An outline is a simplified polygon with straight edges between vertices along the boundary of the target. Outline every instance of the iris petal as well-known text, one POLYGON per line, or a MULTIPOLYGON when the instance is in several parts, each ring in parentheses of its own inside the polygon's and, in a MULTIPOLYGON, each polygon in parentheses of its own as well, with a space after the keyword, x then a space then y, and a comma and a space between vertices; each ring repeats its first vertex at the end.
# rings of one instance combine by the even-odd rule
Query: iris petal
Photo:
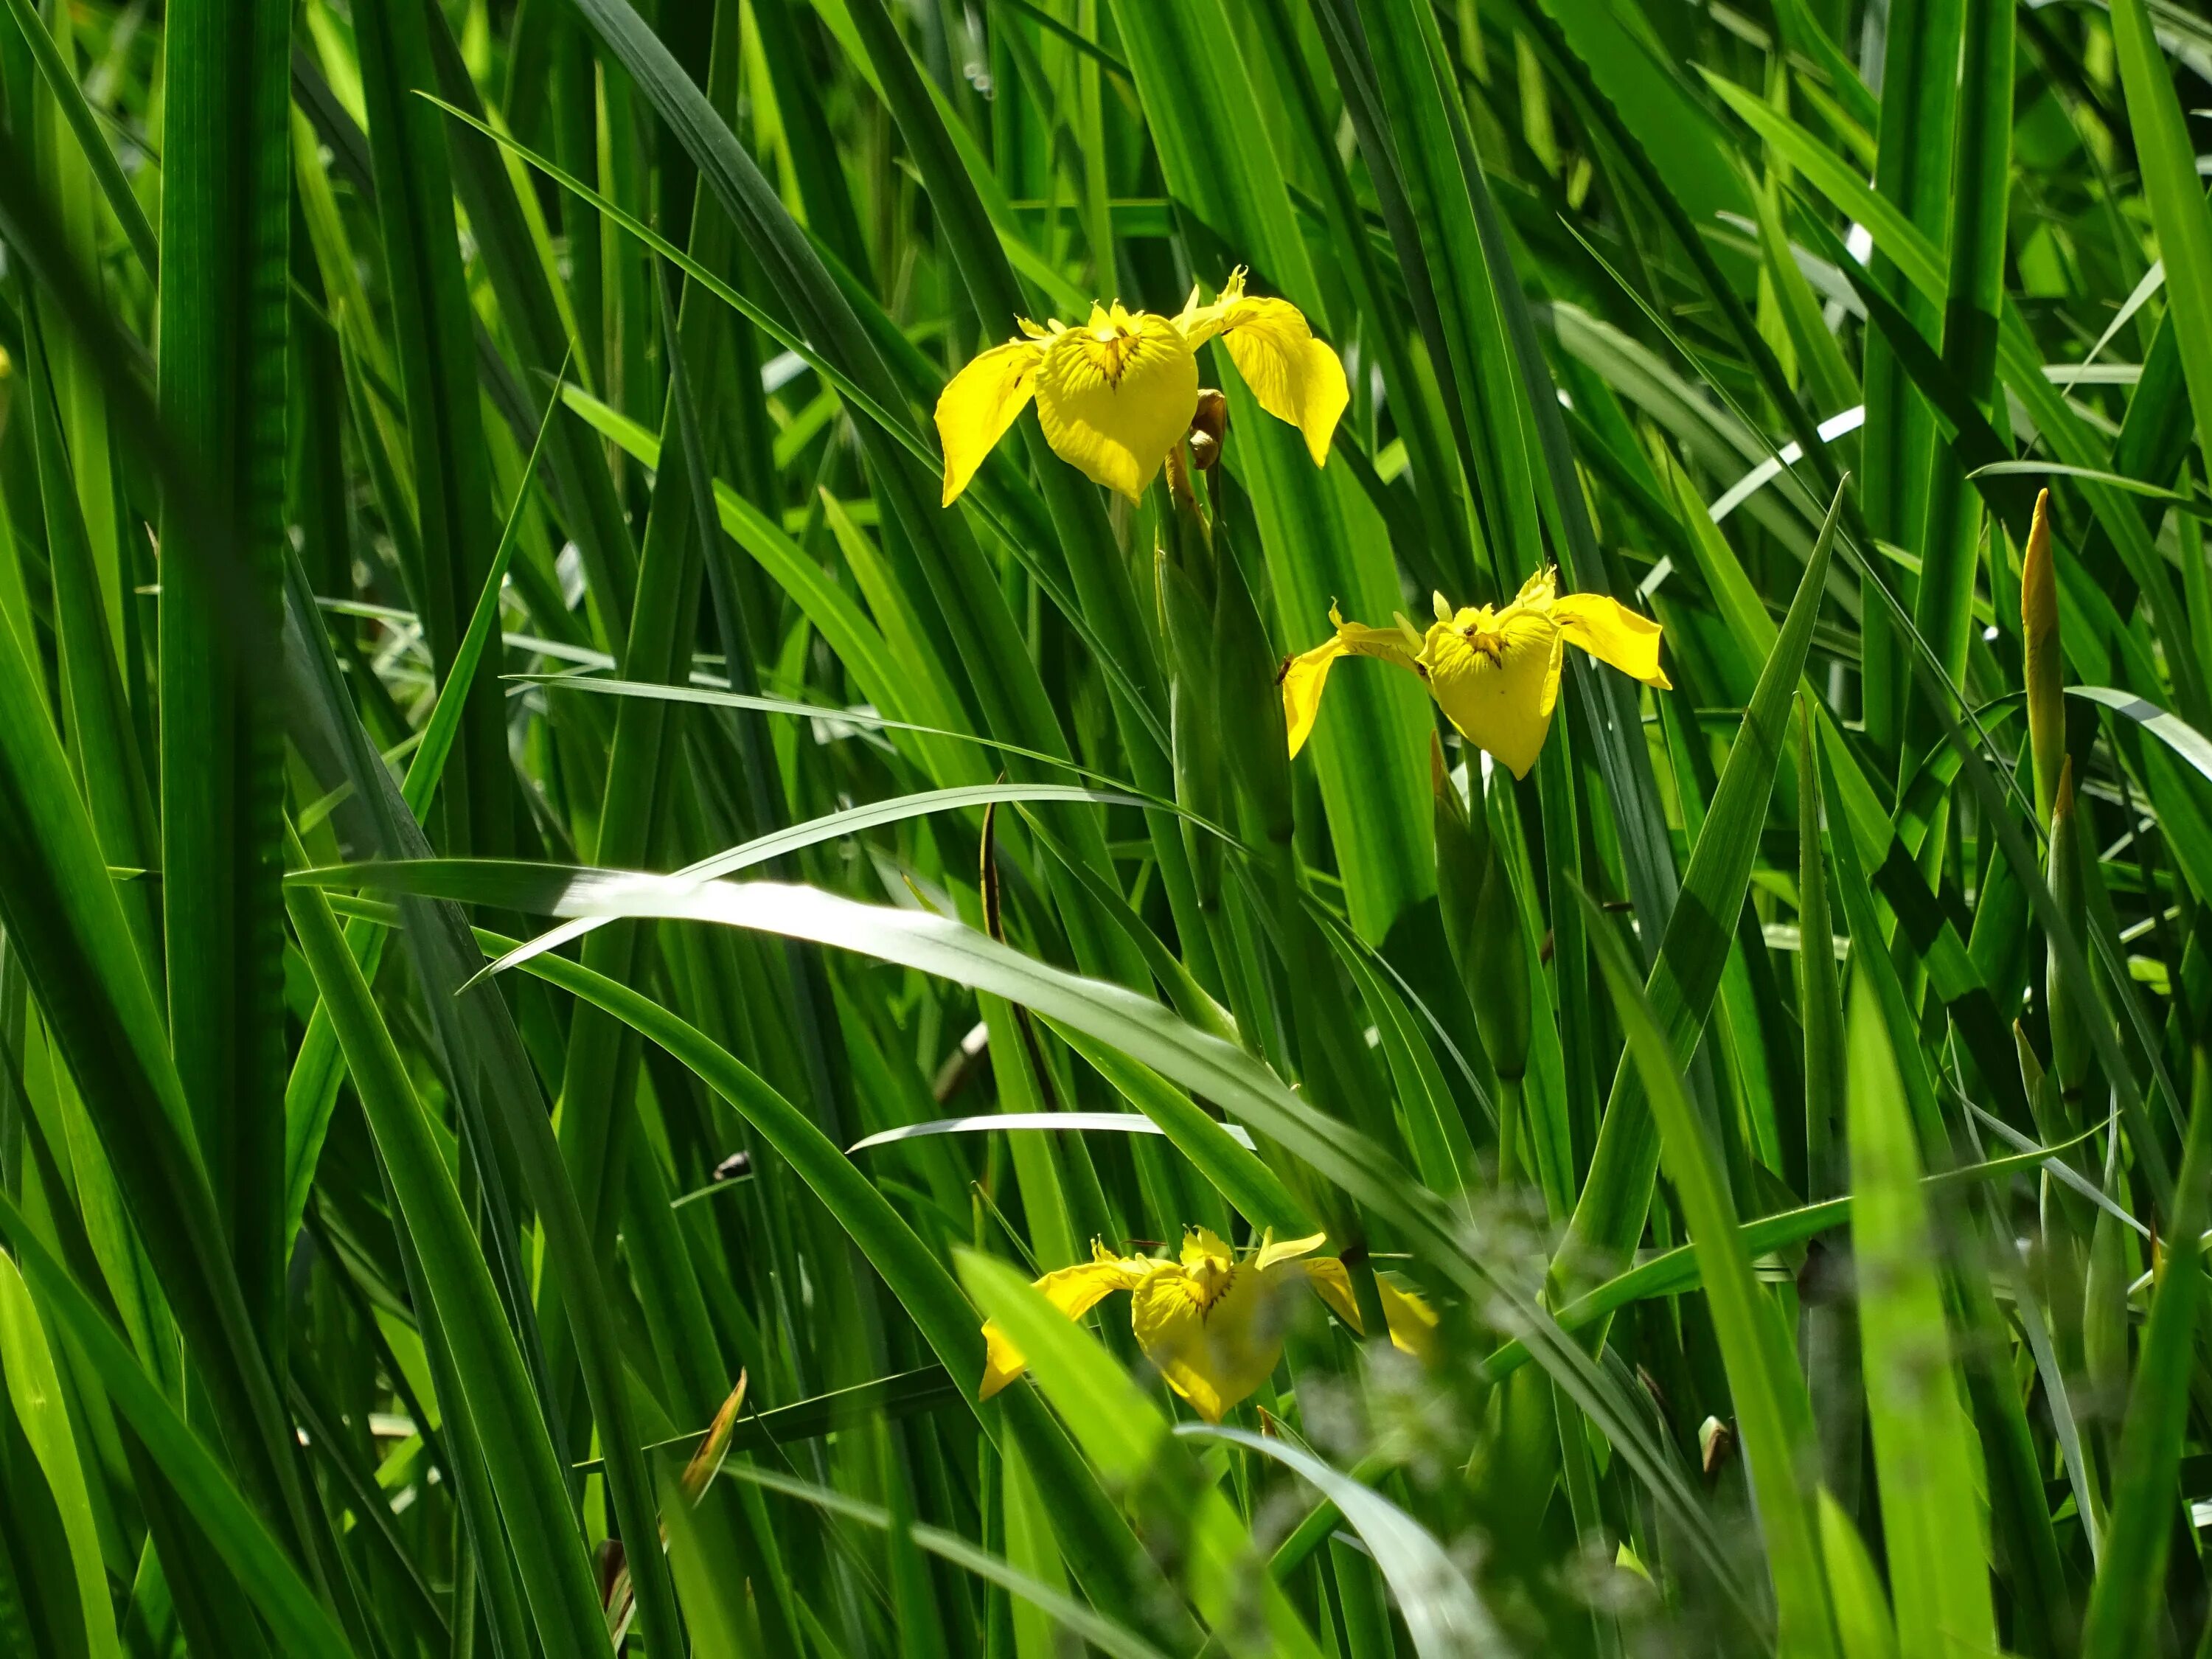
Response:
POLYGON ((1320 646, 1291 659, 1285 666, 1281 683, 1290 757, 1294 758, 1304 746, 1315 724, 1331 665, 1348 650, 1340 637, 1333 637, 1320 646))
POLYGON ((1200 306, 1195 289, 1176 322, 1194 348, 1220 337, 1235 366, 1266 412, 1299 428, 1316 465, 1324 465, 1335 427, 1349 401, 1348 382, 1340 360, 1334 349, 1315 337, 1304 315, 1285 300, 1245 295, 1243 268, 1234 271, 1215 303, 1200 306))
MULTIPOLYGON (((1377 1274, 1376 1286, 1394 1346, 1425 1361, 1433 1356, 1437 1316, 1420 1296, 1398 1289, 1388 1278, 1377 1274)), ((1337 1258, 1323 1258, 1302 1264, 1321 1298, 1351 1328, 1364 1334, 1364 1328, 1353 1297, 1347 1270, 1337 1258)))
POLYGON ((1658 689, 1670 689, 1670 682, 1659 664, 1662 629, 1658 623, 1602 595, 1582 593, 1565 595, 1553 601, 1550 610, 1565 640, 1631 677, 1658 689))
POLYGON ((1556 568, 1547 564, 1528 578, 1507 609, 1550 605, 1554 602, 1556 589, 1556 568))
POLYGON ((1046 349, 1035 385, 1039 416, 1046 438, 1056 453, 1092 479, 1133 500, 1139 497, 1175 442, 1187 431, 1197 403, 1198 370, 1190 345, 1170 319, 1145 313, 1127 313, 1116 306, 1112 312, 1096 311, 1089 325, 1060 332, 1046 349))
POLYGON ((1330 617, 1337 629, 1334 637, 1290 660, 1284 672, 1281 683, 1290 754, 1294 758, 1307 740, 1316 720, 1330 665, 1343 654, 1374 656, 1418 673, 1414 653, 1397 628, 1375 628, 1355 623, 1346 623, 1333 610, 1330 617))
POLYGON ((1133 1301, 1133 1325, 1137 1340, 1165 1380, 1207 1421, 1214 1422, 1263 1384, 1279 1358, 1287 1325, 1296 1306, 1290 1297, 1304 1275, 1297 1264, 1285 1262, 1263 1271, 1249 1263, 1229 1267, 1224 1279, 1210 1283, 1177 1264, 1161 1264, 1137 1287, 1133 1301))
POLYGON ((1475 627, 1473 639, 1466 629, 1440 623, 1431 629, 1425 653, 1432 696, 1462 734, 1522 778, 1532 768, 1545 740, 1558 690, 1562 635, 1543 610, 1509 608, 1487 629, 1475 627))
MULTIPOLYGON (((1059 1310, 1072 1320, 1080 1319, 1091 1308, 1115 1291, 1133 1287, 1149 1269, 1152 1264, 1115 1257, 1094 1242, 1092 1261, 1048 1273, 1034 1284, 1059 1310)), ((988 1400, 1020 1376, 1026 1367, 1025 1358, 994 1322, 982 1327, 987 1344, 987 1364, 977 1397, 988 1400)))
POLYGON ((1134 1290, 1132 1310, 1133 1331, 1139 1343, 1172 1387, 1209 1422, 1218 1422, 1231 1401, 1225 1401, 1207 1362, 1206 1323, 1197 1284, 1185 1270, 1173 1264, 1163 1264, 1134 1290))
POLYGON ((965 488, 981 463, 1034 395, 1037 372, 1045 355, 1043 347, 1027 340, 1016 340, 977 355, 946 386, 937 404, 934 417, 945 458, 943 505, 949 506, 965 488))
POLYGON ((1180 1254, 1182 1267, 1194 1273, 1225 1273, 1233 1263, 1233 1254, 1229 1245, 1209 1228, 1200 1226, 1186 1230, 1180 1254))
POLYGON ((1297 1239, 1276 1242, 1270 1229, 1263 1237, 1262 1244, 1254 1257, 1251 1264, 1255 1270, 1264 1273, 1285 1261, 1296 1261, 1310 1255, 1327 1241, 1327 1234, 1319 1233, 1297 1239))
POLYGON ((1221 339, 1236 367, 1264 410, 1300 429, 1315 465, 1325 465, 1334 428, 1349 401, 1348 381, 1340 359, 1332 347, 1313 337, 1306 319, 1294 307, 1279 299, 1247 298, 1232 304, 1221 328, 1221 339))

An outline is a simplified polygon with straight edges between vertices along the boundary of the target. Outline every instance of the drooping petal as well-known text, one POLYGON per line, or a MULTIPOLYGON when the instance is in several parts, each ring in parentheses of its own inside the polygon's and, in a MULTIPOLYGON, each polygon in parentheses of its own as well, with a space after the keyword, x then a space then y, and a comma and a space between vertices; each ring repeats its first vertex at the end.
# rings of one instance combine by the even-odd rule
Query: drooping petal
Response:
POLYGON ((1299 428, 1316 466, 1325 465, 1335 427, 1349 402, 1348 381, 1340 358, 1332 347, 1314 337, 1304 315, 1286 301, 1272 298, 1243 298, 1224 307, 1217 331, 1236 368, 1265 411, 1299 428))
MULTIPOLYGON (((1394 1346, 1426 1362, 1433 1354, 1437 1316, 1419 1295, 1399 1289, 1389 1278, 1377 1274, 1377 1290, 1394 1346)), ((1322 1258, 1301 1264, 1320 1297, 1347 1325, 1364 1334, 1364 1325, 1354 1299, 1346 1268, 1337 1258, 1322 1258)))
POLYGON ((1309 737, 1316 721, 1329 670, 1334 660, 1349 651, 1340 637, 1334 636, 1321 646, 1293 658, 1285 665, 1281 681, 1289 754, 1294 759, 1309 737))
POLYGON ((1299 428, 1316 466, 1325 465, 1335 428, 1349 401, 1348 380, 1340 356, 1328 343, 1314 337, 1304 317, 1286 302, 1271 298, 1243 301, 1222 330, 1222 339, 1234 364, 1265 410, 1299 428))
POLYGON ((1659 653, 1662 630, 1657 623, 1601 594, 1577 593, 1559 597, 1551 605, 1552 615, 1565 640, 1629 676, 1660 690, 1671 689, 1670 682, 1660 665, 1659 653))
POLYGON ((1163 1264, 1134 1289, 1132 1303, 1133 1330, 1139 1343, 1168 1382, 1209 1422, 1218 1422, 1228 1406, 1206 1361, 1206 1332, 1198 1289, 1188 1273, 1176 1264, 1163 1264))
POLYGON ((948 383, 935 408, 935 420, 945 459, 943 505, 949 506, 963 491, 989 453, 1034 395, 1038 368, 1045 355, 1043 346, 1025 339, 1009 342, 976 356, 948 383))
POLYGON ((1522 778, 1532 768, 1546 738, 1558 692, 1562 635, 1545 610, 1509 608, 1484 625, 1479 623, 1439 624, 1431 629, 1424 654, 1432 696, 1464 736, 1522 778))
POLYGON ((1378 1275, 1377 1286, 1387 1323, 1395 1346, 1425 1363, 1433 1358, 1436 1352, 1435 1333, 1439 1321, 1434 1310, 1416 1293, 1400 1290, 1386 1277, 1378 1275))
POLYGON ((1345 623, 1333 609, 1330 618, 1337 629, 1334 637, 1290 660, 1283 672, 1281 683, 1290 756, 1296 757, 1314 726, 1331 664, 1340 655, 1358 654, 1376 657, 1417 673, 1415 653, 1399 629, 1372 628, 1358 623, 1345 623))
POLYGON ((1195 287, 1175 323, 1194 349, 1216 337, 1221 338, 1236 368, 1267 412, 1301 429, 1315 465, 1324 465, 1335 427, 1349 401, 1348 382, 1340 360, 1332 347, 1315 338, 1305 317, 1293 306, 1282 299, 1247 295, 1243 266, 1234 270, 1214 303, 1200 306, 1195 287))
POLYGON ((981 1330, 987 1344, 986 1365, 978 1391, 978 1401, 988 1400, 1023 1374, 1026 1368, 1026 1358, 994 1322, 986 1323, 981 1330))
POLYGON ((1302 1265, 1312 1285, 1325 1304, 1352 1328, 1364 1333, 1364 1323, 1358 1310, 1347 1270, 1337 1257, 1326 1257, 1306 1261, 1302 1265))
POLYGON ((1046 349, 1035 383, 1039 416, 1046 438, 1057 454, 1097 483, 1137 500, 1189 424, 1198 399, 1198 370, 1190 346, 1170 319, 1145 313, 1127 313, 1117 306, 1110 312, 1095 309, 1089 325, 1057 334, 1046 349))
POLYGON ((1133 1328, 1139 1344, 1170 1385, 1209 1422, 1214 1422, 1260 1387, 1276 1366, 1303 1273, 1294 1263, 1282 1263, 1262 1273, 1249 1262, 1231 1267, 1224 1282, 1208 1287, 1198 1275, 1176 1264, 1161 1264, 1137 1286, 1133 1299, 1133 1328))
MULTIPOLYGON (((1053 1272, 1035 1281, 1035 1287, 1071 1320, 1079 1319, 1108 1294, 1135 1285, 1153 1264, 1116 1257, 1093 1241, 1093 1261, 1053 1272)), ((987 1344, 987 1364, 977 1397, 987 1401, 1021 1375, 1026 1367, 1025 1358, 993 1321, 982 1328, 987 1344)))

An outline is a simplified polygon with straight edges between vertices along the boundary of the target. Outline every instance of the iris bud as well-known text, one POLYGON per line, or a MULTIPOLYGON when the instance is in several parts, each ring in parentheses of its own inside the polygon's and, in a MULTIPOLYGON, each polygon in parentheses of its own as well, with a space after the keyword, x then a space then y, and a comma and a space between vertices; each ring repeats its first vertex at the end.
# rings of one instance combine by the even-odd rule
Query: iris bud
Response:
POLYGON ((1219 462, 1228 426, 1228 410, 1225 396, 1218 388, 1201 387, 1190 426, 1188 436, 1192 464, 1201 471, 1210 472, 1219 462))
POLYGON ((2022 566, 2021 589, 2027 714, 2030 733, 2037 811, 2045 828, 2050 827, 2065 744, 2065 720, 2058 604, 2049 524, 2049 491, 2039 494, 2022 566))

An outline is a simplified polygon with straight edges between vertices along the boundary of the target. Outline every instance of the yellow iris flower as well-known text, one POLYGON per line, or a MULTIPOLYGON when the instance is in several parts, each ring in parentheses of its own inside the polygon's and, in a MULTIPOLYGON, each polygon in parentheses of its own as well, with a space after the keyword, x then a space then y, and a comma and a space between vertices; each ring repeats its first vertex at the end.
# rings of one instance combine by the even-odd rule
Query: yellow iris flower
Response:
MULTIPOLYGON (((1126 1289, 1133 1293, 1133 1327, 1139 1343, 1170 1386, 1208 1421, 1216 1422, 1267 1380, 1280 1356, 1295 1287, 1310 1285, 1355 1331, 1363 1328, 1346 1267, 1336 1257, 1311 1257, 1325 1234, 1277 1243, 1268 1231, 1257 1252, 1241 1263, 1218 1234, 1201 1227, 1186 1231, 1179 1260, 1118 1257, 1094 1241, 1093 1261, 1048 1273, 1035 1285, 1068 1318, 1079 1319, 1107 1295, 1126 1289)), ((1425 1358, 1430 1348, 1437 1317, 1422 1299, 1377 1279, 1382 1307, 1395 1346, 1425 1358)), ((978 1397, 988 1400, 1024 1373, 1027 1361, 994 1322, 983 1326, 988 1355, 978 1397)))
POLYGON ((1264 410, 1300 428, 1314 462, 1322 465, 1349 395, 1345 371, 1336 352, 1313 336, 1304 316, 1285 300, 1246 295, 1241 266, 1212 304, 1200 305, 1194 288, 1182 313, 1174 317, 1096 304, 1081 327, 1018 319, 1019 337, 978 355, 946 386, 934 415, 945 459, 944 505, 952 503, 1026 404, 1034 398, 1044 435, 1056 453, 1094 481, 1136 500, 1190 425, 1200 392, 1195 349, 1218 337, 1264 410))
POLYGON ((1334 638, 1287 662, 1280 680, 1291 755, 1296 756, 1312 730, 1332 663, 1346 653, 1376 657, 1421 675, 1435 700, 1463 735, 1522 778, 1534 763, 1547 737, 1557 696, 1564 645, 1572 644, 1646 684, 1665 690, 1671 685, 1659 662, 1660 625, 1601 594, 1557 594, 1555 572, 1547 568, 1529 578, 1514 600, 1502 607, 1451 607, 1440 593, 1433 597, 1436 620, 1425 635, 1401 614, 1391 629, 1345 622, 1333 606, 1334 638))

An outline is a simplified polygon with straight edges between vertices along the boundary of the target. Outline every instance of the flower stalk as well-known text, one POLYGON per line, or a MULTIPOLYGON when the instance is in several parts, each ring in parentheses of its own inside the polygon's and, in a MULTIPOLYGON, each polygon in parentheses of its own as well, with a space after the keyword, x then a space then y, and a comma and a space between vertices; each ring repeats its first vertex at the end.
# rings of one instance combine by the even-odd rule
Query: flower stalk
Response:
MULTIPOLYGON (((1480 769, 1469 766, 1467 799, 1445 766, 1442 741, 1432 734, 1431 755, 1438 896, 1446 933, 1474 1009, 1478 1033, 1500 1085, 1516 1087, 1525 1073, 1531 1032, 1531 997, 1524 936, 1510 878, 1491 835, 1480 769)), ((1502 1159, 1512 1131, 1504 1104, 1501 1102, 1499 1132, 1502 1159)))
MULTIPOLYGON (((2050 1023, 2053 1073, 2058 1084, 2063 1109, 2069 1125, 2077 1121, 2093 1053, 2088 1022, 2101 1016, 2094 1007, 2084 1007, 2059 969, 2054 952, 2045 958, 2045 1005, 2050 1023)), ((2051 813, 2047 870, 2051 895, 2069 928, 2079 938, 2086 937, 2087 908, 2077 808, 2071 757, 2061 759, 2051 813)))

